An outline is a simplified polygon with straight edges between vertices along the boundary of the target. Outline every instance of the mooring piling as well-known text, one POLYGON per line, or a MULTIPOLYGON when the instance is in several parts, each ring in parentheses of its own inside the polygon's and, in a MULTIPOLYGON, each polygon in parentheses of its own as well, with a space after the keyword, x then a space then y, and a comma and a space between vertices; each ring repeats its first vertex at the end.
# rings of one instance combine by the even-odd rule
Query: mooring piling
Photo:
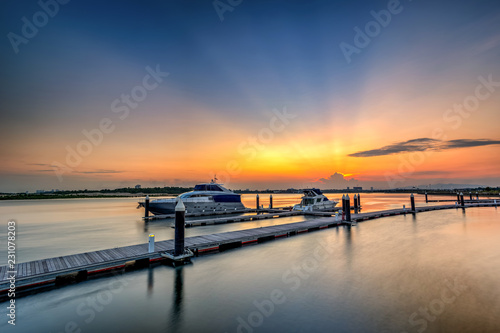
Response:
POLYGON ((358 204, 358 209, 361 209, 361 206, 360 195, 358 192, 357 196, 358 204))
POLYGON ((145 199, 145 203, 144 208, 145 206, 145 215, 144 215, 146 218, 149 217, 149 201, 150 203, 149 195, 147 195, 145 199))
POLYGON ((477 191, 476 194, 476 200, 479 200, 479 195, 477 191))
POLYGON ((260 209, 259 200, 259 196, 257 193, 256 198, 256 208, 257 210, 260 209))
POLYGON ((270 201, 269 208, 272 209, 273 209, 273 197, 271 193, 270 197, 270 201))
POLYGON ((342 219, 345 219, 346 210, 345 208, 345 204, 346 198, 345 200, 345 196, 343 193, 342 200, 342 219))
POLYGON ((350 202, 350 199, 348 193, 346 196, 346 221, 350 222, 351 220, 350 202))
POLYGON ((415 205, 415 199, 413 194, 412 192, 410 197, 411 203, 411 210, 414 214, 416 212, 415 205))
POLYGON ((177 204, 175 208, 175 238, 174 245, 175 243, 174 252, 174 256, 179 256, 184 254, 184 248, 185 226, 185 207, 181 199, 179 199, 177 204))
POLYGON ((425 202, 428 203, 428 195, 426 191, 425 194, 425 202))
POLYGON ((469 192, 470 197, 470 201, 474 200, 473 199, 472 192, 469 192))
POLYGON ((354 213, 357 214, 358 212, 358 202, 357 195, 355 194, 353 199, 354 209, 354 213))
POLYGON ((465 207, 464 200, 464 196, 462 192, 460 194, 460 203, 462 207, 465 207))
POLYGON ((460 193, 457 192, 456 195, 457 193, 457 202, 460 202, 460 193))

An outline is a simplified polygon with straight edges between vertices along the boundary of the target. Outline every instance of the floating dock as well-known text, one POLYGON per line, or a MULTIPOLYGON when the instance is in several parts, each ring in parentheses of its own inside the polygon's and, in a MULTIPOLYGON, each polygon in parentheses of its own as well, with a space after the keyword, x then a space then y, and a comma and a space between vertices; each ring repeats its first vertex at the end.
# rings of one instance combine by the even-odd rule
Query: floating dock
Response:
MULTIPOLYGON (((16 291, 31 289, 45 285, 64 284, 69 282, 85 280, 90 275, 111 270, 147 266, 153 261, 164 260, 163 253, 174 250, 174 240, 156 241, 154 252, 149 252, 148 243, 129 246, 39 260, 17 264, 12 267, 0 266, 0 301, 5 299, 10 286, 10 279, 15 276, 16 291)), ((417 213, 443 209, 499 206, 492 201, 487 203, 481 203, 467 204, 463 206, 451 205, 444 205, 417 207, 414 212, 409 209, 396 209, 355 214, 351 215, 351 221, 342 221, 340 216, 332 217, 333 212, 327 213, 331 217, 324 217, 306 221, 252 229, 197 236, 185 238, 185 247, 197 254, 212 251, 219 251, 262 242, 279 238, 341 225, 350 225, 357 222, 389 216, 417 213)), ((319 215, 321 213, 314 213, 308 212, 307 214, 319 215)), ((268 215, 278 216, 273 213, 268 215)), ((301 212, 292 212, 296 214, 301 212)))

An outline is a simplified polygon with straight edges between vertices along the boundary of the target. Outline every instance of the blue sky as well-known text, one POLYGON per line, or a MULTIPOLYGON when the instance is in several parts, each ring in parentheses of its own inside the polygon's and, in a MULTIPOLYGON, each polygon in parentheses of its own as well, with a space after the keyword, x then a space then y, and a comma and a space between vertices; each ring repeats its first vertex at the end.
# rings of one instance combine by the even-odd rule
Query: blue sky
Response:
MULTIPOLYGON (((0 152, 9 162, 1 171, 2 184, 12 191, 15 187, 10 180, 15 174, 20 190, 31 186, 50 187, 78 187, 84 184, 100 187, 139 181, 169 182, 174 178, 190 182, 202 179, 209 170, 180 176, 178 170, 163 169, 164 179, 140 177, 149 170, 139 168, 122 179, 84 178, 71 175, 63 185, 52 175, 36 172, 24 166, 32 164, 49 164, 64 157, 64 145, 79 142, 82 129, 91 127, 109 113, 110 103, 142 80, 146 66, 154 67, 158 64, 171 75, 140 106, 132 117, 100 149, 117 152, 115 140, 130 145, 128 138, 133 137, 151 147, 150 157, 164 148, 150 143, 165 139, 180 149, 191 151, 197 146, 191 141, 204 141, 207 132, 230 132, 227 140, 240 141, 266 124, 272 109, 286 107, 299 116, 300 121, 288 129, 289 133, 269 145, 282 144, 293 135, 308 138, 311 133, 331 133, 339 123, 351 124, 353 138, 343 141, 346 156, 373 141, 373 149, 396 142, 427 136, 427 123, 415 116, 416 109, 433 124, 441 120, 442 110, 469 93, 476 83, 478 76, 492 74, 499 78, 500 6, 497 1, 400 1, 400 14, 392 15, 391 22, 348 62, 338 45, 343 42, 354 44, 354 27, 363 27, 374 18, 370 13, 387 9, 389 1, 243 1, 220 19, 211 1, 73 1, 59 6, 59 12, 15 53, 8 37, 10 31, 22 36, 23 16, 31 20, 42 7, 35 1, 2 1, 0 29, 5 37, 0 45, 2 55, 0 105, 2 115, 0 152), (384 139, 386 132, 370 133, 369 123, 384 118, 395 123, 393 137, 384 139), (393 97, 402 101, 386 109, 379 102, 393 97), (149 129, 153 132, 167 130, 168 136, 146 135, 149 129), (213 118, 209 131, 203 120, 213 118), (409 122, 407 132, 402 129, 406 118, 409 122), (30 144, 40 140, 39 146, 30 144)), ((486 102, 484 118, 453 134, 454 139, 498 139, 491 124, 498 116, 490 105, 498 100, 497 94, 486 102), (485 124, 485 130, 478 130, 478 124, 485 124)), ((313 171, 310 179, 300 178, 303 183, 335 172, 359 174, 367 173, 336 156, 335 165, 329 172, 323 167, 313 171)), ((114 165, 99 156, 88 156, 81 171, 115 169, 114 165)), ((224 136, 218 137, 210 146, 226 149, 224 136)), ((246 187, 252 181, 241 174, 235 183, 246 187)), ((319 142, 339 140, 325 135, 313 139, 319 142)), ((283 179, 275 186, 290 185, 298 179, 283 179)), ((366 182, 384 182, 375 176, 367 175, 366 182)), ((180 155, 176 163, 190 163, 180 155)), ((231 157, 224 153, 218 159, 225 160, 231 157)), ((119 156, 126 165, 128 156, 119 156)), ((492 176, 489 170, 481 180, 492 176)))

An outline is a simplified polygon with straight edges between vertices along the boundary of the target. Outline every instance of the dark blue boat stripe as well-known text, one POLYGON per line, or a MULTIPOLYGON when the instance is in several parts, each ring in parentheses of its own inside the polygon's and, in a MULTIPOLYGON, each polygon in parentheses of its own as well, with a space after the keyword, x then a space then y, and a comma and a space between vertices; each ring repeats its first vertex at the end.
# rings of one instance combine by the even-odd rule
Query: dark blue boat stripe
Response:
POLYGON ((215 202, 241 202, 241 198, 240 195, 226 194, 222 195, 213 195, 213 198, 215 202))

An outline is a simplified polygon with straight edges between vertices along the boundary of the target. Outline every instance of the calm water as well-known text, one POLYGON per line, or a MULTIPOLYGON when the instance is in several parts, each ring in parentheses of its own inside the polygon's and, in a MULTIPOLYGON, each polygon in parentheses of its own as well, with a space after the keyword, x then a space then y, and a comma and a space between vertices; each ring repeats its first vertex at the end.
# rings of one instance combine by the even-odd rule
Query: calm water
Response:
MULTIPOLYGON (((301 331, 374 332, 500 332, 500 212, 494 208, 473 208, 420 213, 415 218, 410 215, 390 217, 361 223, 354 227, 334 228, 195 258, 192 265, 176 269, 161 265, 148 269, 93 280, 17 299, 17 326, 8 325, 3 302, 0 323, 0 332, 297 332, 301 331)), ((167 221, 156 221, 145 226, 141 219, 142 212, 135 209, 137 199, 81 199, 73 200, 0 202, 1 220, 16 219, 18 226, 18 258, 24 261, 59 255, 145 242, 149 233, 155 233, 158 240, 173 238, 173 230, 167 221)), ((408 195, 364 194, 362 199, 365 211, 409 206, 408 195)), ((188 236, 298 221, 305 217, 292 217, 275 221, 271 220, 186 229, 188 236)), ((296 202, 300 195, 274 195, 275 204, 288 205, 296 202)), ((244 196, 246 206, 255 205, 253 196, 244 196)), ((419 205, 425 205, 421 197, 417 197, 419 205)), ((5 221, 2 232, 5 236, 5 221)))

